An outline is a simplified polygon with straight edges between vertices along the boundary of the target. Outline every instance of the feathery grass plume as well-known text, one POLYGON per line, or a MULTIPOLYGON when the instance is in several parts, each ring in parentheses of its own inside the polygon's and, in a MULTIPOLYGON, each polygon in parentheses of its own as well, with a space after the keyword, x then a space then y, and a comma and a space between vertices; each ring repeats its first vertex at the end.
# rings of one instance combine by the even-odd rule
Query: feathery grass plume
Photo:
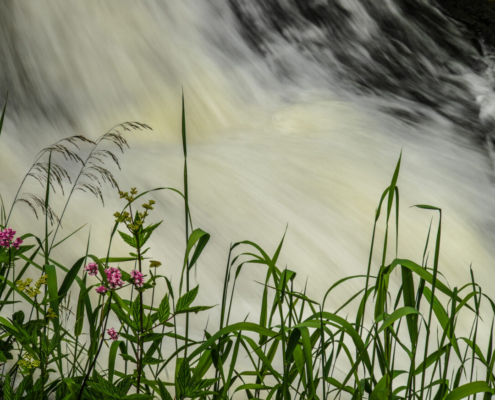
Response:
MULTIPOLYGON (((56 164, 52 164, 50 167, 50 175, 51 173, 50 185, 55 194, 56 193, 56 189, 53 178, 55 179, 55 182, 62 191, 62 194, 65 195, 63 184, 63 180, 66 179, 71 183, 71 178, 67 171, 62 167, 56 164)), ((47 181, 49 163, 42 163, 38 162, 33 165, 30 172, 26 175, 32 177, 38 181, 43 188, 47 181)))
POLYGON ((101 189, 103 183, 109 183, 115 189, 119 189, 118 183, 111 172, 107 168, 103 167, 105 158, 112 160, 116 164, 119 169, 121 169, 118 157, 112 151, 105 149, 97 149, 100 144, 107 141, 117 146, 123 154, 125 147, 129 148, 128 142, 122 135, 121 130, 126 131, 147 129, 152 130, 148 125, 138 122, 124 122, 113 127, 95 141, 94 145, 86 160, 82 162, 83 166, 74 186, 74 190, 80 190, 84 192, 89 192, 101 200, 104 206, 104 197, 101 189), (87 178, 86 181, 79 179, 81 178, 87 178))
POLYGON ((38 216, 37 208, 41 209, 43 214, 48 216, 48 218, 52 226, 55 222, 60 224, 61 220, 60 219, 53 210, 51 206, 46 207, 44 199, 37 195, 28 193, 24 193, 17 198, 16 203, 22 203, 27 204, 34 213, 37 219, 39 219, 38 216))
MULTIPOLYGON (((71 183, 71 179, 67 170, 58 164, 54 163, 40 162, 41 158, 46 154, 59 154, 63 156, 66 161, 70 161, 83 164, 81 157, 73 150, 66 145, 67 143, 75 147, 80 150, 79 143, 95 143, 91 140, 81 135, 76 135, 62 139, 43 149, 38 153, 33 163, 23 179, 16 193, 10 210, 6 220, 7 225, 14 207, 19 202, 27 203, 34 212, 33 204, 38 204, 37 200, 29 203, 24 199, 33 195, 29 194, 20 194, 22 188, 27 178, 31 177, 38 181, 43 188, 47 181, 55 192, 54 182, 56 182, 64 194, 63 182, 65 178, 71 183), (50 179, 48 179, 48 172, 50 169, 50 179)), ((37 213, 35 214, 38 219, 37 213)))

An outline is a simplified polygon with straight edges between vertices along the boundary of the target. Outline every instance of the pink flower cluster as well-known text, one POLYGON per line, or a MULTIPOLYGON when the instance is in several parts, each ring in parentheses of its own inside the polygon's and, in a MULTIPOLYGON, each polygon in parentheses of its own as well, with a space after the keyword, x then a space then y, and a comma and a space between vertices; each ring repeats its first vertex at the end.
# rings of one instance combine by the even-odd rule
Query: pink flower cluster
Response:
POLYGON ((124 283, 122 280, 122 276, 120 271, 118 268, 110 267, 112 268, 105 269, 105 271, 110 289, 115 289, 118 287, 122 287, 124 283))
POLYGON ((96 276, 98 272, 98 267, 96 263, 90 263, 84 267, 84 270, 88 272, 88 274, 92 276, 96 276))
POLYGON ((109 329, 107 329, 107 332, 112 340, 117 340, 119 335, 118 334, 114 329, 113 327, 109 329))
POLYGON ((130 274, 134 281, 135 286, 138 287, 142 287, 144 283, 143 274, 140 272, 136 270, 132 270, 130 274))
POLYGON ((95 289, 97 293, 104 294, 108 289, 104 286, 102 285, 100 286, 95 289))
POLYGON ((1 231, 0 232, 0 247, 9 248, 12 246, 13 248, 18 249, 21 244, 23 243, 23 240, 19 237, 17 237, 14 242, 14 237, 16 233, 17 232, 11 229, 12 228, 8 228, 1 231))

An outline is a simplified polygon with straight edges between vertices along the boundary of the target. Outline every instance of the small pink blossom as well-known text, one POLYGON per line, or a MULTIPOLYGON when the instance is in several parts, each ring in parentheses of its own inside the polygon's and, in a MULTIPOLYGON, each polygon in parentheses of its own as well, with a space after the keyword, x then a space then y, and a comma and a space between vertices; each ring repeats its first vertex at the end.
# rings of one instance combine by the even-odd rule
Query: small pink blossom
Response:
POLYGON ((142 287, 144 283, 143 274, 140 272, 136 270, 132 270, 130 274, 134 281, 134 283, 136 286, 137 287, 142 287))
POLYGON ((102 285, 98 287, 97 286, 96 291, 97 293, 104 294, 108 289, 104 286, 102 285))
POLYGON ((114 329, 113 327, 109 329, 107 329, 107 332, 112 340, 117 340, 119 335, 118 334, 114 329))
POLYGON ((23 242, 23 240, 19 237, 14 241, 13 246, 15 249, 19 249, 20 246, 23 242))
POLYGON ((98 267, 96 263, 90 263, 84 267, 84 270, 88 272, 88 274, 92 276, 96 276, 98 271, 98 267))
POLYGON ((16 231, 15 231, 10 228, 7 228, 1 231, 0 232, 0 247, 9 248, 12 246, 16 249, 18 249, 21 243, 22 245, 23 241, 19 236, 14 242, 14 237, 16 233, 16 231))
POLYGON ((115 289, 118 287, 122 287, 124 283, 122 280, 122 276, 120 271, 118 268, 110 267, 112 268, 105 269, 105 271, 110 289, 115 289))

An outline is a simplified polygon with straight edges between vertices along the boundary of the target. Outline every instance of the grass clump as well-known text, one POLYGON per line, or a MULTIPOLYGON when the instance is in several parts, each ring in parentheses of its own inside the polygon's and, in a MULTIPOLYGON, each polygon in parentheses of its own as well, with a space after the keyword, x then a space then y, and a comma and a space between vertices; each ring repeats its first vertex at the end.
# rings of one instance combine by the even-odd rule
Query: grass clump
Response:
MULTIPOLYGON (((385 262, 393 236, 397 254, 399 223, 399 159, 390 184, 382 194, 376 211, 368 264, 362 275, 345 277, 330 287, 321 302, 295 289, 296 272, 278 266, 284 237, 272 256, 253 241, 233 243, 229 250, 220 305, 209 312, 219 313, 220 326, 204 328, 204 337, 192 337, 190 319, 213 307, 194 303, 200 286, 194 286, 191 272, 208 243, 210 234, 193 225, 188 201, 186 120, 183 103, 182 130, 184 158, 184 191, 162 187, 140 193, 135 187, 126 192, 118 188, 123 208, 116 213, 106 255, 83 254, 69 267, 51 257, 51 251, 67 239, 55 240, 73 193, 78 190, 90 192, 103 201, 102 183, 106 182, 117 189, 117 181, 104 165, 104 157, 120 165, 114 153, 99 146, 105 141, 123 151, 128 144, 119 130, 150 129, 147 125, 134 122, 121 124, 94 141, 77 135, 63 140, 41 151, 22 183, 31 176, 44 186, 45 197, 17 192, 10 212, 1 209, 0 272, 0 361, 3 399, 90 399, 228 399, 232 398, 265 399, 442 399, 455 400, 478 394, 489 400, 495 388, 493 330, 482 324, 482 304, 487 306, 493 322, 495 304, 482 291, 471 272, 472 280, 462 287, 450 289, 439 271, 442 219, 442 209, 427 205, 415 206, 439 216, 437 229, 430 227, 422 260, 418 262, 397 258, 387 266, 385 262), (174 286, 168 275, 161 275, 160 261, 147 259, 148 240, 159 231, 162 222, 154 220, 154 203, 149 194, 166 190, 184 199, 185 248, 179 284, 174 286), (235 289, 242 269, 249 265, 256 265, 266 270, 256 322, 248 317, 242 322, 230 323, 235 289), (15 232, 7 228, 13 207, 23 202, 45 217, 45 237, 26 233, 15 240, 15 232), (361 279, 364 287, 354 294, 335 312, 326 311, 325 304, 332 298, 334 289, 353 279, 361 279), (49 204, 56 187, 61 188, 67 180, 72 186, 59 218, 49 204), (381 221, 386 225, 379 265, 373 264, 377 227, 381 221), (117 235, 129 246, 129 255, 110 256, 112 243, 117 235), (81 166, 75 180, 55 160, 60 156, 81 166), (64 323, 71 295, 77 295, 77 309, 70 325, 64 323), (472 320, 471 333, 464 337, 457 326, 461 316, 472 320), (489 331, 489 341, 482 350, 479 337, 481 329, 489 331), (79 144, 91 145, 89 155, 81 157, 79 144), (394 270, 400 278, 398 290, 392 289, 394 270), (101 357, 103 345, 108 348, 108 357, 101 357), (429 262, 429 246, 433 246, 433 261, 429 262), (346 313, 358 304, 352 318, 346 313), (28 272, 38 280, 23 277, 28 272), (19 305, 31 311, 27 316, 19 305), (174 373, 165 377, 166 369, 174 373)), ((4 107, 0 123, 1 128, 5 113, 4 107)))

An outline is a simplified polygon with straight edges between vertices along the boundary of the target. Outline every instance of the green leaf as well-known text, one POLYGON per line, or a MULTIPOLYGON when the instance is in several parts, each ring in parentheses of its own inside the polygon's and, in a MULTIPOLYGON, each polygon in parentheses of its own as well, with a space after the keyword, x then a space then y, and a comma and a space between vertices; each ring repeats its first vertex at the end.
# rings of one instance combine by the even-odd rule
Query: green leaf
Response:
POLYGON ((164 360, 159 359, 151 357, 152 356, 144 356, 142 362, 143 360, 143 364, 152 365, 160 364, 160 363, 164 361, 164 360))
POLYGON ((446 396, 445 400, 459 400, 478 393, 486 392, 494 394, 495 392, 493 389, 491 389, 485 381, 477 381, 469 383, 460 386, 453 390, 446 396))
POLYGON ((14 400, 14 395, 13 390, 11 386, 11 379, 9 374, 7 374, 5 380, 3 389, 4 391, 4 399, 7 400, 14 400))
POLYGON ((111 308, 112 310, 123 323, 135 330, 137 329, 137 325, 130 319, 126 311, 122 308, 120 304, 116 302, 111 304, 111 308))
POLYGON ((87 384, 89 386, 93 389, 113 398, 115 398, 118 393, 118 391, 116 387, 109 382, 97 375, 97 377, 98 381, 88 381, 87 384))
MULTIPOLYGON (((142 249, 144 245, 148 240, 153 232, 157 227, 161 225, 162 221, 161 222, 154 224, 150 225, 142 230, 139 235, 139 244, 142 249)), ((147 250, 143 252, 140 254, 144 254, 147 250)))
MULTIPOLYGON (((408 307, 415 307, 416 302, 415 298, 414 279, 413 281, 412 271, 402 266, 401 266, 403 295, 404 305, 408 307)), ((410 314, 406 316, 406 320, 408 328, 409 336, 412 344, 416 344, 418 340, 418 316, 410 314)))
POLYGON ((161 380, 157 378, 157 382, 161 398, 161 400, 173 400, 172 397, 161 380))
POLYGON ((208 242, 210 237, 210 235, 198 228, 191 233, 188 240, 183 264, 182 272, 180 284, 180 292, 182 288, 184 273, 188 266, 189 271, 194 265, 208 242), (194 247, 197 246, 195 250, 190 261, 189 260, 190 253, 194 247))
POLYGON ((10 322, 6 319, 5 318, 0 316, 0 324, 10 329, 15 332, 19 332, 17 328, 10 322))
POLYGON ((242 390, 269 390, 273 387, 260 384, 256 384, 252 383, 250 384, 244 384, 237 387, 234 393, 239 391, 242 390))
POLYGON ((127 354, 121 354, 121 356, 124 360, 133 362, 133 363, 137 364, 137 361, 131 356, 127 354))
POLYGON ((190 244, 193 245, 197 242, 197 246, 189 263, 189 269, 191 269, 194 265, 198 259, 202 252, 206 246, 210 238, 210 235, 198 228, 191 234, 190 238, 190 242, 188 242, 188 249, 190 244))
POLYGON ((118 334, 123 338, 133 343, 138 343, 137 337, 135 335, 131 334, 127 334, 124 332, 122 332, 118 334))
POLYGON ((199 285, 193 289, 188 292, 182 296, 181 296, 177 302, 176 309, 176 313, 178 313, 186 309, 187 309, 197 296, 199 288, 199 285))
POLYGON ((168 320, 170 313, 169 297, 167 293, 163 298, 159 306, 158 311, 158 319, 162 324, 166 322, 168 320))
POLYGON ((378 331, 378 333, 380 333, 399 319, 407 315, 414 314, 420 314, 418 310, 414 308, 410 307, 403 307, 394 311, 386 320, 378 331))
POLYGON ((108 366, 108 379, 110 383, 113 383, 113 378, 115 367, 115 363, 117 352, 118 349, 121 342, 121 341, 116 340, 118 341, 113 341, 112 345, 111 345, 109 353, 108 366))
POLYGON ((177 385, 180 391, 181 397, 186 397, 188 393, 190 388, 191 378, 191 373, 189 363, 186 359, 178 359, 178 364, 180 361, 180 367, 177 376, 177 385))
POLYGON ((132 304, 131 307, 131 314, 133 319, 136 323, 140 324, 140 315, 141 317, 140 308, 140 297, 138 296, 136 296, 136 298, 132 304))
POLYGON ((128 400, 152 400, 154 397, 151 395, 141 393, 139 394, 131 394, 124 397, 121 399, 128 400))
POLYGON ((137 249, 137 244, 135 238, 121 231, 118 231, 118 232, 124 241, 126 243, 132 247, 137 249))
POLYGON ((286 351, 286 362, 290 364, 293 360, 293 354, 294 350, 299 343, 299 340, 301 336, 301 331, 297 328, 292 331, 292 332, 289 338, 286 351))
POLYGON ((63 282, 58 292, 58 295, 59 299, 63 298, 67 293, 71 287, 80 270, 80 269, 84 262, 85 258, 84 256, 83 258, 79 259, 71 268, 65 277, 63 282))
POLYGON ((0 120, 0 134, 1 134, 3 126, 5 113, 8 100, 8 91, 7 94, 5 102, 2 113, 0 120))
POLYGON ((196 307, 191 307, 177 311, 176 310, 176 314, 188 313, 192 313, 193 312, 196 314, 201 311, 204 311, 213 308, 213 306, 194 306, 196 307))
POLYGON ((0 301, 0 305, 6 305, 19 303, 21 301, 0 301))
POLYGON ((1 350, 0 353, 0 362, 3 363, 7 362, 7 358, 3 352, 1 350))
POLYGON ((142 337, 144 343, 157 340, 161 340, 162 338, 166 336, 166 334, 164 333, 149 333, 143 336, 142 337))
MULTIPOLYGON (((57 317, 59 316, 59 301, 57 281, 57 275, 56 270, 54 265, 47 264, 45 267, 47 278, 48 293, 50 298, 50 306, 53 310, 57 317)), ((54 327, 55 331, 58 331, 59 327, 59 318, 55 318, 52 320, 54 327)))
POLYGON ((445 345, 440 349, 437 350, 426 358, 426 362, 422 362, 417 368, 414 372, 414 375, 417 375, 421 373, 425 369, 426 369, 439 359, 446 351, 449 345, 445 345))

